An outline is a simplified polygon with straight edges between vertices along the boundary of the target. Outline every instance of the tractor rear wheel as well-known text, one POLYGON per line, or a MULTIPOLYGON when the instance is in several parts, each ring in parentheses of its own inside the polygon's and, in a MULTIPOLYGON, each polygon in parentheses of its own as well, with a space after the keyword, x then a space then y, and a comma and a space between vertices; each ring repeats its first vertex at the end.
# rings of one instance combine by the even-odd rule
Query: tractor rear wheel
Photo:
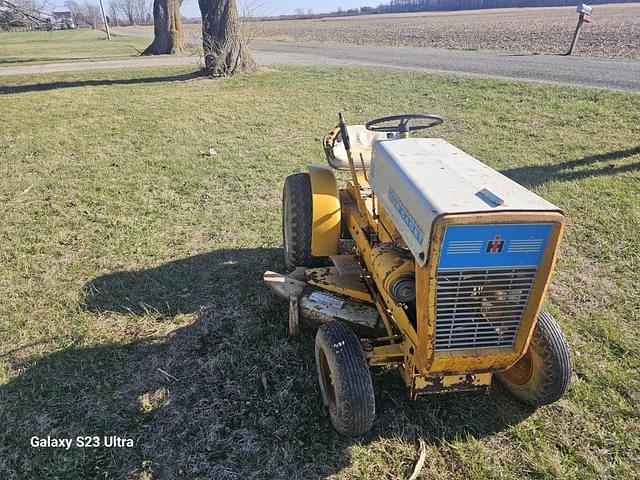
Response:
POLYGON ((552 403, 560 399, 566 391, 570 383, 571 371, 570 353, 566 338, 555 320, 546 310, 542 309, 539 314, 537 324, 527 352, 517 363, 507 370, 497 374, 498 379, 510 390, 512 394, 525 403, 536 407, 552 403))
POLYGON ((297 267, 313 267, 322 265, 324 257, 314 257, 311 253, 311 242, 313 218, 313 201, 310 176, 308 173, 298 173, 290 175, 285 179, 282 202, 282 223, 285 265, 287 269, 293 269, 297 267))
POLYGON ((375 415, 375 400, 370 371, 360 341, 353 331, 343 323, 336 321, 331 321, 321 325, 316 334, 315 347, 315 355, 322 400, 328 411, 332 424, 337 431, 345 435, 352 436, 361 435, 367 432, 372 426, 375 415))

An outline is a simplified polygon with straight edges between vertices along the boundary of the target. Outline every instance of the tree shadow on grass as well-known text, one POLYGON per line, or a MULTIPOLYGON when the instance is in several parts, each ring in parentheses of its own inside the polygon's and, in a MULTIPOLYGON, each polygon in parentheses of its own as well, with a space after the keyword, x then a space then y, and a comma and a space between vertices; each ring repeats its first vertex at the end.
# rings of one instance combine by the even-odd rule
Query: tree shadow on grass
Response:
POLYGON ((422 398, 415 402, 408 401, 396 370, 377 370, 374 374, 378 417, 372 431, 362 438, 349 439, 336 434, 322 413, 313 357, 313 333, 306 330, 294 340, 286 337, 286 305, 271 296, 261 282, 264 269, 282 269, 280 249, 224 249, 137 271, 115 272, 87 282, 83 310, 113 327, 115 342, 93 346, 76 346, 49 354, 30 365, 12 365, 25 371, 0 389, 0 477, 129 478, 148 472, 159 478, 324 478, 351 465, 351 447, 372 445, 389 438, 414 443, 419 437, 436 446, 447 440, 485 437, 522 421, 533 412, 510 398, 500 387, 493 395, 463 394, 422 398), (31 436, 47 437, 74 438, 79 435, 114 435, 135 440, 134 448, 30 448, 31 436))
POLYGON ((627 149, 589 156, 579 159, 556 164, 520 167, 500 171, 506 176, 526 186, 539 186, 551 181, 569 181, 604 175, 608 176, 631 171, 640 171, 640 158, 634 163, 619 165, 612 163, 602 167, 583 169, 590 165, 601 162, 614 162, 618 160, 623 160, 636 155, 640 155, 640 146, 627 149))
POLYGON ((35 58, 23 58, 19 59, 0 59, 0 65, 5 64, 29 63, 35 62, 39 59, 35 58))
POLYGON ((186 81, 204 77, 204 74, 200 71, 196 71, 187 73, 148 77, 140 77, 124 79, 112 79, 65 81, 61 81, 21 85, 0 86, 0 94, 14 94, 41 91, 47 91, 68 88, 99 86, 122 85, 131 85, 170 82, 186 81))
MULTIPOLYGON (((0 65, 7 64, 23 64, 23 63, 35 65, 45 65, 49 63, 71 62, 80 61, 93 61, 101 59, 94 56, 90 56, 82 57, 74 56, 76 57, 50 57, 46 59, 39 57, 24 58, 10 59, 0 59, 0 65)), ((134 51, 137 49, 132 47, 134 51)), ((109 58, 104 59, 109 61, 109 58)), ((126 58, 125 56, 120 58, 126 58)))

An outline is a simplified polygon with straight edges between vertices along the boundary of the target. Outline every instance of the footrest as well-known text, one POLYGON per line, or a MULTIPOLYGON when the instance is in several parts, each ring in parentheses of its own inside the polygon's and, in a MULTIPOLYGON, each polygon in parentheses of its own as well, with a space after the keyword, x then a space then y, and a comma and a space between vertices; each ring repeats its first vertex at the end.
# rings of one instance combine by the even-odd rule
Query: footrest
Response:
POLYGON ((340 275, 337 270, 337 267, 320 267, 322 268, 307 269, 305 273, 306 280, 308 284, 321 289, 368 303, 374 303, 369 292, 360 275, 340 275))
POLYGON ((357 259, 356 255, 334 255, 330 257, 339 275, 343 276, 348 275, 360 275, 363 270, 360 265, 357 259))

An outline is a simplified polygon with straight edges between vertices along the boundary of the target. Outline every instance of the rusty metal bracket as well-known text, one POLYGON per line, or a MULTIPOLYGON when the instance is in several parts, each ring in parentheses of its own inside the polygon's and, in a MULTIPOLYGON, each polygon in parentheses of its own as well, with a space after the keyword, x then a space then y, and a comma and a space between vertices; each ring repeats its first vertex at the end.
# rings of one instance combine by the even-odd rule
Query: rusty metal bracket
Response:
POLYGON ((399 365, 403 363, 405 355, 403 349, 403 345, 399 343, 375 346, 372 348, 372 354, 369 360, 369 365, 373 366, 392 365, 399 365))
POLYGON ((295 294, 291 294, 289 298, 289 319, 288 323, 290 336, 298 336, 300 328, 299 321, 299 313, 298 298, 295 294))

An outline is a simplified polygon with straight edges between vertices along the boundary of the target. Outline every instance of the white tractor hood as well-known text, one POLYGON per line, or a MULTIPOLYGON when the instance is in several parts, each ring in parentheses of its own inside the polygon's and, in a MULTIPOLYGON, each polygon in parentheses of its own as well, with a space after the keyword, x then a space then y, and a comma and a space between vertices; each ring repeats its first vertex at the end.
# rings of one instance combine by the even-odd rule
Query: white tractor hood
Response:
POLYGON ((374 141, 373 146, 371 171, 369 177, 370 185, 412 252, 419 266, 426 263, 432 225, 436 218, 444 214, 454 214, 503 211, 561 211, 557 207, 442 139, 409 138, 374 141))

